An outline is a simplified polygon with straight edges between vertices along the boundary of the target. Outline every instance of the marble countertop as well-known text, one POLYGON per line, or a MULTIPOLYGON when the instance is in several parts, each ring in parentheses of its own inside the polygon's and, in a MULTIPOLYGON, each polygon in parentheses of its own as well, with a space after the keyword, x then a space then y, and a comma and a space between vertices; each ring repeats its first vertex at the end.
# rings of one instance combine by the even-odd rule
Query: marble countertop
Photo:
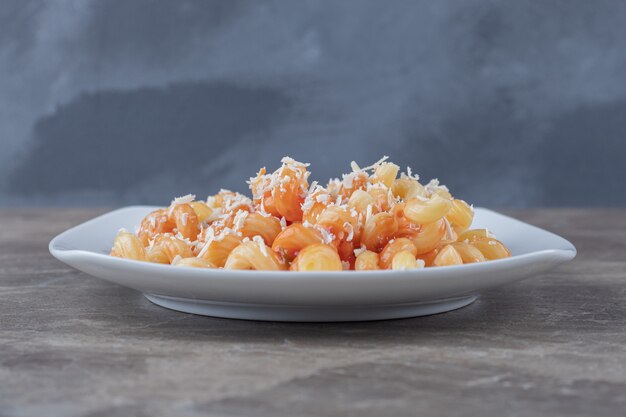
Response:
POLYGON ((548 274, 486 292, 475 304, 453 312, 414 319, 342 324, 310 324, 255 322, 202 317, 167 310, 151 304, 138 293, 91 277, 67 267, 50 256, 46 245, 55 234, 106 210, 29 209, 0 211, 0 404, 0 416, 213 416, 403 416, 426 415, 449 416, 618 416, 626 407, 626 210, 599 210, 541 209, 506 211, 511 215, 562 235, 577 245, 579 253, 575 260, 548 274))

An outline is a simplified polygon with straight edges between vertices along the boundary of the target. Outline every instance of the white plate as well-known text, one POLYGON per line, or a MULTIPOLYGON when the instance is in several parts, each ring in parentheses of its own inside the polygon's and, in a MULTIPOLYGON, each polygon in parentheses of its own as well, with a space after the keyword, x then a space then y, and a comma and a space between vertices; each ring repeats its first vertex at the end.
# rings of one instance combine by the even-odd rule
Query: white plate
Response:
POLYGON ((577 250, 570 242, 552 233, 489 210, 477 208, 473 228, 488 228, 509 247, 513 256, 507 259, 457 266, 428 268, 419 270, 401 271, 291 272, 243 271, 178 267, 116 258, 107 255, 119 228, 134 230, 144 216, 157 207, 134 206, 113 211, 77 226, 55 237, 48 246, 54 257, 88 274, 143 292, 150 301, 163 307, 196 314, 241 319, 287 321, 359 321, 411 317, 448 311, 468 305, 476 299, 480 291, 540 274, 574 258, 577 250))

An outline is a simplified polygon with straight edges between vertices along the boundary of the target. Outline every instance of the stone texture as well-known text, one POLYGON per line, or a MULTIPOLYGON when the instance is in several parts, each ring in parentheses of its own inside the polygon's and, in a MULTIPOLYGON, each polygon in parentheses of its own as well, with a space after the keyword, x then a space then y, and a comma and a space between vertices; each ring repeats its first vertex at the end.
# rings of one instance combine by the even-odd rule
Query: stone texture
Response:
POLYGON ((167 416, 171 415, 284 416, 466 415, 499 416, 617 416, 626 409, 626 210, 527 210, 510 212, 514 216, 566 236, 579 248, 576 260, 546 275, 486 292, 475 304, 454 312, 415 319, 343 324, 313 324, 252 322, 201 317, 171 311, 152 305, 137 292, 92 278, 67 267, 49 256, 46 244, 56 233, 106 210, 29 210, 0 212, 3 229, 0 239, 0 416, 167 416))

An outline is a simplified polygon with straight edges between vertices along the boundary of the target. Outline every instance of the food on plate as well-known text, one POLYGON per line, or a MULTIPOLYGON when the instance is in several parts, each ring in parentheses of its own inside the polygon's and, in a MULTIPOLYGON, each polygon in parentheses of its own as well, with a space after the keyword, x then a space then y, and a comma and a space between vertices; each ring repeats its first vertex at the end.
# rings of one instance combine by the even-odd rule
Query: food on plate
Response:
POLYGON ((122 258, 187 267, 283 271, 400 270, 456 265, 494 260, 511 256, 509 250, 486 229, 471 229, 474 208, 464 201, 453 197, 447 188, 434 179, 424 186, 409 168, 398 176, 400 168, 385 157, 370 166, 362 168, 352 161, 350 172, 330 181, 324 186, 315 181, 309 182, 309 165, 284 156, 280 168, 270 174, 264 167, 248 181, 252 198, 236 192, 221 190, 204 201, 197 200, 193 194, 175 198, 168 207, 152 211, 141 222, 135 234, 122 229, 116 237, 110 255, 122 258))

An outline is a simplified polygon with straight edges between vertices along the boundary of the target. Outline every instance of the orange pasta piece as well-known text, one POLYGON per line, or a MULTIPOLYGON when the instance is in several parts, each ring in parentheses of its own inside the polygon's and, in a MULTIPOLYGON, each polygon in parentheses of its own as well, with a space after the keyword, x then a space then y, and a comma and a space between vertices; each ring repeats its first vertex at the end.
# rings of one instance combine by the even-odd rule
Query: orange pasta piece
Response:
POLYGON ((177 266, 182 266, 198 268, 216 268, 216 266, 205 260, 200 258, 194 257, 184 258, 178 257, 173 260, 172 265, 177 266))
POLYGON ((255 236, 261 236, 267 245, 271 245, 282 229, 280 220, 272 216, 265 216, 258 213, 250 213, 245 218, 241 231, 243 237, 253 238, 255 236))
POLYGON ((368 206, 373 206, 376 204, 376 200, 368 192, 361 190, 356 190, 349 198, 348 202, 348 206, 354 209, 358 213, 364 215, 367 213, 368 206))
POLYGON ((337 206, 329 206, 321 212, 316 222, 317 225, 323 227, 332 233, 338 241, 344 240, 353 241, 355 237, 355 231, 357 231, 357 218, 352 216, 352 215, 348 209, 337 206))
POLYGON ((387 244, 383 249, 380 254, 380 265, 382 269, 390 269, 394 256, 398 253, 404 251, 408 251, 415 257, 417 253, 417 249, 414 243, 410 239, 406 238, 397 238, 387 244))
POLYGON ((462 259, 464 263, 471 263, 487 261, 485 257, 479 249, 467 243, 463 242, 456 242, 451 245, 458 252, 462 259))
POLYGON ((396 270, 407 270, 414 269, 423 268, 425 264, 421 259, 417 259, 413 253, 409 251, 400 251, 394 255, 391 265, 391 269, 396 270))
POLYGON ((214 220, 213 217, 215 210, 209 207, 206 203, 199 201, 196 201, 189 203, 193 209, 197 216, 198 222, 208 222, 214 220))
POLYGON ((421 260, 424 261, 425 266, 428 267, 433 266, 433 262, 439 252, 441 247, 437 247, 437 248, 425 253, 417 255, 416 258, 421 260))
POLYGON ((375 168, 374 175, 370 176, 370 181, 373 183, 379 182, 383 184, 388 188, 391 188, 396 178, 400 168, 398 165, 388 162, 382 162, 379 166, 375 168))
POLYGON ((417 255, 423 254, 431 251, 439 245, 446 232, 446 226, 443 219, 435 222, 422 225, 419 231, 412 240, 416 247, 417 251, 417 255))
POLYGON ((461 256, 452 245, 445 245, 439 252, 433 261, 433 266, 444 266, 459 265, 463 264, 463 260, 461 256))
POLYGON ((308 189, 307 174, 305 166, 295 164, 283 158, 284 163, 282 168, 278 171, 278 182, 273 190, 274 204, 277 210, 289 222, 302 221, 303 212, 301 207, 304 201, 304 194, 308 189))
POLYGON ((166 209, 158 209, 147 215, 142 221, 139 228, 138 235, 144 246, 148 245, 149 241, 154 239, 158 234, 171 233, 176 226, 176 223, 170 219, 166 209))
POLYGON ((150 262, 159 263, 170 264, 177 255, 183 258, 193 257, 192 250, 186 242, 176 237, 169 235, 160 235, 156 237, 153 245, 147 250, 147 257, 150 262))
POLYGON ((365 250, 356 257, 355 264, 355 270, 376 270, 380 269, 379 264, 379 257, 378 253, 369 250, 365 250))
POLYGON ((391 189, 380 187, 376 187, 374 188, 370 188, 367 192, 374 200, 374 204, 375 212, 385 212, 391 210, 396 203, 391 189))
POLYGON ((291 265, 291 270, 298 271, 340 271, 343 269, 340 257, 334 247, 324 244, 313 244, 302 249, 291 265))
POLYGON ((365 245, 370 250, 378 252, 392 239, 398 228, 398 223, 396 217, 391 213, 383 212, 371 216, 366 220, 361 237, 361 243, 365 245))
POLYGON ((218 267, 224 267, 227 258, 231 252, 235 247, 239 246, 242 240, 240 236, 233 234, 227 234, 220 236, 219 240, 210 239, 200 251, 198 257, 203 259, 218 267))
POLYGON ((467 230, 470 226, 473 220, 474 213, 472 208, 465 201, 457 199, 453 199, 450 209, 446 215, 446 218, 454 228, 458 231, 463 231, 467 230))
POLYGON ((404 210, 405 216, 411 221, 418 224, 432 223, 444 217, 450 209, 452 205, 451 201, 436 194, 434 194, 429 200, 413 199, 407 201, 404 210))
POLYGON ((289 261, 295 258, 298 252, 307 246, 324 242, 322 234, 319 231, 309 227, 306 227, 300 223, 294 223, 280 232, 274 240, 272 246, 272 250, 283 254, 285 258, 289 261))
POLYGON ((392 187, 392 191, 395 196, 400 198, 406 200, 412 199, 418 197, 425 197, 425 192, 424 187, 417 181, 413 179, 407 178, 402 178, 394 180, 392 187))
POLYGON ((190 204, 178 204, 173 207, 170 212, 170 219, 175 222, 177 231, 185 238, 192 240, 196 240, 199 231, 197 214, 190 204))
POLYGON ((219 193, 209 198, 207 204, 211 208, 218 209, 223 213, 235 213, 239 210, 243 209, 248 211, 252 211, 252 201, 247 197, 239 193, 228 190, 222 189, 219 193))
POLYGON ((143 261, 147 260, 147 256, 143 245, 140 239, 132 233, 125 231, 120 231, 116 237, 110 255, 122 258, 143 261))
POLYGON ((224 265, 224 269, 255 270, 282 270, 286 269, 286 265, 275 252, 274 252, 260 239, 257 241, 250 241, 244 242, 231 251, 224 265))
POLYGON ((468 230, 460 234, 459 233, 458 240, 461 241, 466 241, 470 242, 480 237, 493 237, 493 235, 486 229, 471 229, 473 230, 468 230))
POLYGON ((303 222, 315 223, 321 213, 333 200, 332 196, 327 191, 323 190, 318 190, 312 192, 305 200, 302 206, 303 214, 303 222))
POLYGON ((369 176, 366 172, 362 171, 357 171, 345 175, 339 189, 338 194, 342 196, 342 198, 346 199, 350 197, 356 190, 363 190, 367 185, 369 176))
POLYGON ((418 234, 421 228, 421 226, 411 221, 404 216, 404 211, 405 203, 399 203, 393 207, 393 212, 396 217, 398 224, 398 229, 395 235, 397 237, 406 237, 410 239, 415 238, 418 234))
POLYGON ((512 256, 510 252, 503 243, 493 238, 487 237, 478 237, 469 243, 473 246, 479 250, 484 256, 488 260, 492 260, 504 258, 512 256))

